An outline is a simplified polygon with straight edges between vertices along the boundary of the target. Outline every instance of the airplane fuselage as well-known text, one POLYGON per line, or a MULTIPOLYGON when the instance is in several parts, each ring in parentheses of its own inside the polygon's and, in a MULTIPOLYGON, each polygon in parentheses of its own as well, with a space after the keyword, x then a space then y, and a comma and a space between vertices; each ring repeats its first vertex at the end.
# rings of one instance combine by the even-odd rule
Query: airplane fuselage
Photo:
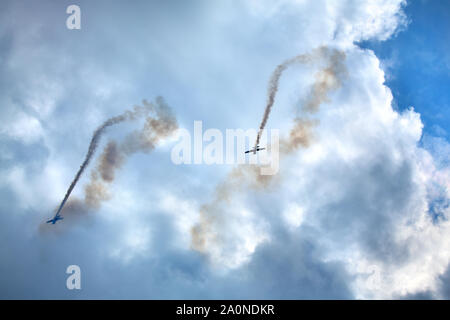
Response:
POLYGON ((49 220, 45 223, 49 223, 54 224, 59 220, 61 220, 64 218, 58 215, 57 215, 52 219, 49 220))
POLYGON ((251 153, 256 154, 257 151, 265 150, 265 148, 259 148, 259 146, 258 146, 253 149, 247 151, 244 153, 251 153))

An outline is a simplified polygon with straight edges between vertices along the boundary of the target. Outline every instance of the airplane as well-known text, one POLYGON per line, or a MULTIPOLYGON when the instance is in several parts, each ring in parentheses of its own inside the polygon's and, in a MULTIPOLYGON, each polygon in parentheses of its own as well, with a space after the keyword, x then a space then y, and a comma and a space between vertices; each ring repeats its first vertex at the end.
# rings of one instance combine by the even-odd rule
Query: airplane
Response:
POLYGON ((244 152, 247 153, 253 152, 253 154, 256 154, 257 151, 265 150, 265 148, 261 148, 258 146, 255 147, 255 148, 244 152))
POLYGON ((62 220, 64 218, 60 216, 60 213, 67 199, 67 196, 66 196, 61 203, 53 219, 48 220, 46 223, 50 223, 55 224, 58 220, 62 220))
POLYGON ((64 218, 62 217, 58 214, 56 214, 54 218, 47 221, 46 223, 50 223, 55 224, 58 220, 62 220, 64 218))

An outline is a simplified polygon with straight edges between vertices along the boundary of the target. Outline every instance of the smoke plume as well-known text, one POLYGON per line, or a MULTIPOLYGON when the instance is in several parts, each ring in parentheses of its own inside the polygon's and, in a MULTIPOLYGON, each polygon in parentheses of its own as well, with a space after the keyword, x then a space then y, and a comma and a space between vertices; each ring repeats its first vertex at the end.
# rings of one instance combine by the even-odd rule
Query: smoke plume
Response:
POLYGON ((135 153, 140 152, 148 153, 155 148, 159 141, 172 135, 178 127, 177 122, 169 107, 161 97, 157 97, 155 105, 151 104, 144 100, 144 105, 152 110, 154 114, 147 117, 142 130, 136 130, 127 135, 120 144, 112 140, 108 142, 100 156, 97 165, 91 172, 91 180, 85 187, 85 202, 89 207, 98 208, 102 201, 109 199, 108 185, 113 182, 117 171, 122 167, 128 157, 135 153))
POLYGON ((307 54, 302 54, 285 61, 276 67, 270 78, 268 86, 267 101, 259 128, 258 134, 255 143, 255 147, 259 145, 261 135, 265 127, 275 100, 279 85, 280 78, 285 70, 292 65, 297 64, 310 64, 323 58, 328 56, 330 60, 330 65, 316 75, 316 81, 313 86, 311 93, 304 107, 306 111, 314 112, 322 102, 327 99, 327 92, 340 84, 338 76, 345 72, 345 66, 340 62, 345 58, 345 54, 337 50, 331 50, 326 47, 321 47, 307 54))
POLYGON ((107 128, 120 123, 146 117, 146 121, 142 130, 135 131, 124 139, 123 143, 119 145, 114 141, 110 141, 106 146, 99 158, 97 166, 91 173, 91 180, 85 187, 85 205, 92 208, 97 208, 100 202, 109 198, 107 187, 104 182, 111 183, 114 179, 116 170, 122 166, 127 156, 138 151, 148 152, 153 148, 159 140, 168 136, 177 128, 177 122, 170 109, 161 97, 157 97, 156 103, 150 103, 145 100, 143 102, 143 106, 134 106, 133 110, 128 110, 119 116, 113 117, 107 120, 94 131, 86 156, 68 189, 58 209, 58 213, 62 211, 70 195, 95 153, 101 138, 107 128))
MULTIPOLYGON (((276 67, 270 79, 268 89, 268 97, 255 145, 259 145, 260 136, 265 127, 275 100, 280 78, 284 71, 290 66, 298 63, 305 64, 320 63, 325 66, 315 74, 315 80, 310 89, 309 93, 303 103, 302 110, 305 116, 294 118, 294 123, 287 137, 280 139, 280 155, 289 155, 301 147, 306 148, 312 143, 312 136, 313 128, 318 124, 318 120, 309 118, 306 115, 313 114, 318 111, 321 104, 329 100, 328 93, 340 87, 342 79, 346 77, 345 54, 338 50, 321 47, 308 54, 302 54, 286 61, 276 67)), ((229 212, 233 199, 245 189, 262 190, 268 191, 269 187, 274 185, 275 181, 280 182, 280 175, 260 175, 260 165, 242 165, 233 169, 222 183, 217 186, 212 201, 201 206, 199 221, 191 230, 191 246, 194 250, 211 255, 213 251, 216 256, 218 251, 227 251, 223 247, 227 232, 225 228, 227 217, 232 216, 233 212, 229 212)))

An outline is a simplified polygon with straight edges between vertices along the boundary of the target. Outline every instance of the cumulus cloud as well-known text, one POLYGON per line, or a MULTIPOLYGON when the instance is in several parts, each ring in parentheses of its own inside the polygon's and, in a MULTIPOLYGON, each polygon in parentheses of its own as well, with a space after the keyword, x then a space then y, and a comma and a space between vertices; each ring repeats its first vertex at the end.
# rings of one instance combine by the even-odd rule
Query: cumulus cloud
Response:
MULTIPOLYGON (((414 108, 393 110, 393 95, 384 82, 385 75, 373 51, 360 49, 355 43, 367 39, 386 40, 408 24, 402 9, 405 1, 281 1, 178 4, 186 9, 174 12, 172 6, 141 1, 132 9, 119 2, 82 3, 82 8, 97 18, 81 22, 86 24, 78 34, 64 29, 64 5, 43 1, 30 17, 20 1, 9 2, 0 13, 3 29, 11 32, 0 34, 1 90, 2 149, 0 179, 1 233, 5 250, 1 250, 0 296, 6 298, 381 298, 448 297, 449 251, 449 192, 448 144, 443 137, 422 139, 423 123, 414 108), (75 227, 48 234, 39 227, 61 198, 83 156, 92 131, 107 117, 119 113, 132 102, 162 94, 173 108, 181 127, 189 127, 193 120, 203 119, 205 127, 257 127, 265 103, 267 82, 273 69, 286 59, 324 45, 344 51, 348 75, 311 118, 315 121, 310 145, 282 158, 275 188, 239 188, 238 196, 218 216, 222 237, 207 251, 192 250, 192 228, 202 219, 201 206, 213 197, 215 188, 232 168, 225 166, 176 166, 170 163, 170 145, 147 155, 137 155, 127 161, 111 186, 111 196, 97 212, 88 212, 75 227), (86 282, 81 293, 63 289, 65 267, 80 264, 86 282), (30 23, 21 26, 4 16, 12 12, 30 23), (30 58, 24 54, 38 46, 30 58)), ((288 135, 314 80, 318 66, 296 67, 285 71, 267 127, 280 129, 282 137, 288 135)), ((113 137, 122 136, 134 128, 125 126, 107 133, 113 137)), ((73 191, 76 198, 82 195, 83 187, 73 191)))
POLYGON ((312 2, 297 0, 283 0, 275 1, 265 0, 263 1, 253 0, 246 2, 247 6, 254 15, 261 16, 269 21, 276 19, 281 16, 291 15, 293 12, 297 17, 297 24, 302 26, 302 19, 311 20, 304 16, 304 12, 325 13, 319 17, 313 14, 315 20, 322 20, 324 30, 319 29, 316 24, 308 28, 313 31, 327 31, 333 35, 333 41, 349 45, 358 41, 370 39, 386 40, 396 32, 403 28, 407 25, 408 21, 402 9, 406 4, 405 0, 362 1, 357 4, 351 1, 341 1, 337 2, 321 1, 316 1, 312 2))
POLYGON ((43 133, 43 129, 39 120, 23 112, 21 112, 16 115, 7 123, 2 127, 1 132, 3 134, 28 144, 38 141, 42 137, 43 133))
MULTIPOLYGON (((429 152, 418 146, 423 126, 419 116, 412 108, 399 113, 392 109, 392 94, 384 84, 384 74, 372 52, 355 47, 347 52, 348 59, 349 79, 343 83, 343 88, 333 95, 329 103, 325 103, 319 113, 320 122, 315 131, 316 140, 315 144, 298 152, 295 157, 282 161, 279 170, 285 181, 275 189, 277 194, 289 195, 283 199, 292 202, 284 208, 266 208, 254 203, 252 210, 258 213, 258 219, 249 226, 265 223, 276 230, 266 231, 268 238, 279 238, 285 231, 273 227, 279 217, 270 211, 280 212, 300 234, 306 226, 317 229, 319 240, 311 239, 306 235, 299 235, 300 239, 322 243, 322 261, 340 263, 357 279, 352 285, 356 298, 390 298, 417 293, 423 290, 435 291, 438 284, 436 280, 446 269, 450 258, 447 246, 447 223, 444 219, 437 222, 430 213, 432 206, 443 217, 448 216, 448 169, 437 169, 429 152), (438 199, 445 199, 438 207, 432 203, 438 199), (436 188, 442 191, 437 199, 435 192, 436 188)), ((228 234, 237 240, 222 241, 216 244, 209 254, 218 264, 234 261, 229 267, 234 268, 244 262, 235 258, 240 253, 257 255, 259 246, 250 250, 241 245, 258 238, 253 233, 227 224, 246 217, 245 203, 234 202, 223 214, 219 214, 221 221, 215 224, 222 234, 228 234)), ((266 204, 267 194, 254 196, 258 203, 266 204)))

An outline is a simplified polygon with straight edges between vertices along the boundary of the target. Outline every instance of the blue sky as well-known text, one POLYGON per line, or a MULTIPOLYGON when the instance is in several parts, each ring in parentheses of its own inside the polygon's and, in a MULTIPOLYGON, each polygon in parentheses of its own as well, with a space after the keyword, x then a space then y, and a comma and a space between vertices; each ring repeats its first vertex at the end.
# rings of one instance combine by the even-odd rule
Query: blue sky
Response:
POLYGON ((2 1, 0 5, 0 263, 0 298, 101 298, 186 299, 201 298, 346 299, 449 298, 450 228, 449 218, 450 181, 448 129, 449 107, 448 3, 433 1, 288 1, 136 1, 131 5, 122 1, 2 1), (130 133, 144 125, 142 119, 108 128, 97 153, 69 199, 78 201, 63 212, 65 219, 52 226, 44 224, 58 206, 85 155, 93 131, 106 119, 162 95, 182 128, 192 131, 194 120, 202 120, 204 129, 246 129, 258 127, 264 110, 269 79, 274 68, 282 62, 301 53, 313 56, 311 63, 294 65, 283 73, 267 129, 279 129, 282 141, 289 141, 289 135, 298 117, 313 121, 310 144, 281 155, 279 172, 266 187, 249 171, 236 172, 235 165, 177 165, 170 161, 176 136, 160 140, 152 152, 129 155, 112 182, 102 184, 109 196, 97 207, 87 206, 85 189, 99 165, 99 154, 110 140, 124 142, 130 133), (315 114, 307 113, 301 106, 313 96, 322 80, 330 88, 315 114), (65 269, 72 264, 81 266, 82 290, 67 290, 65 269), (73 3, 81 6, 81 30, 66 29, 66 8, 73 3), (318 54, 317 47, 340 53, 337 65, 329 54, 318 54), (341 64, 343 72, 328 73, 341 64))
POLYGON ((449 47, 450 35, 447 31, 450 27, 450 14, 448 1, 411 1, 405 8, 405 13, 408 17, 409 22, 407 27, 387 41, 369 41, 361 43, 361 47, 370 48, 386 64, 385 69, 388 75, 386 83, 392 91, 399 109, 403 109, 412 106, 420 113, 424 124, 424 132, 431 135, 443 136, 448 140, 448 128, 450 124, 450 91, 445 89, 449 87, 450 75, 449 69, 450 63, 449 47))

